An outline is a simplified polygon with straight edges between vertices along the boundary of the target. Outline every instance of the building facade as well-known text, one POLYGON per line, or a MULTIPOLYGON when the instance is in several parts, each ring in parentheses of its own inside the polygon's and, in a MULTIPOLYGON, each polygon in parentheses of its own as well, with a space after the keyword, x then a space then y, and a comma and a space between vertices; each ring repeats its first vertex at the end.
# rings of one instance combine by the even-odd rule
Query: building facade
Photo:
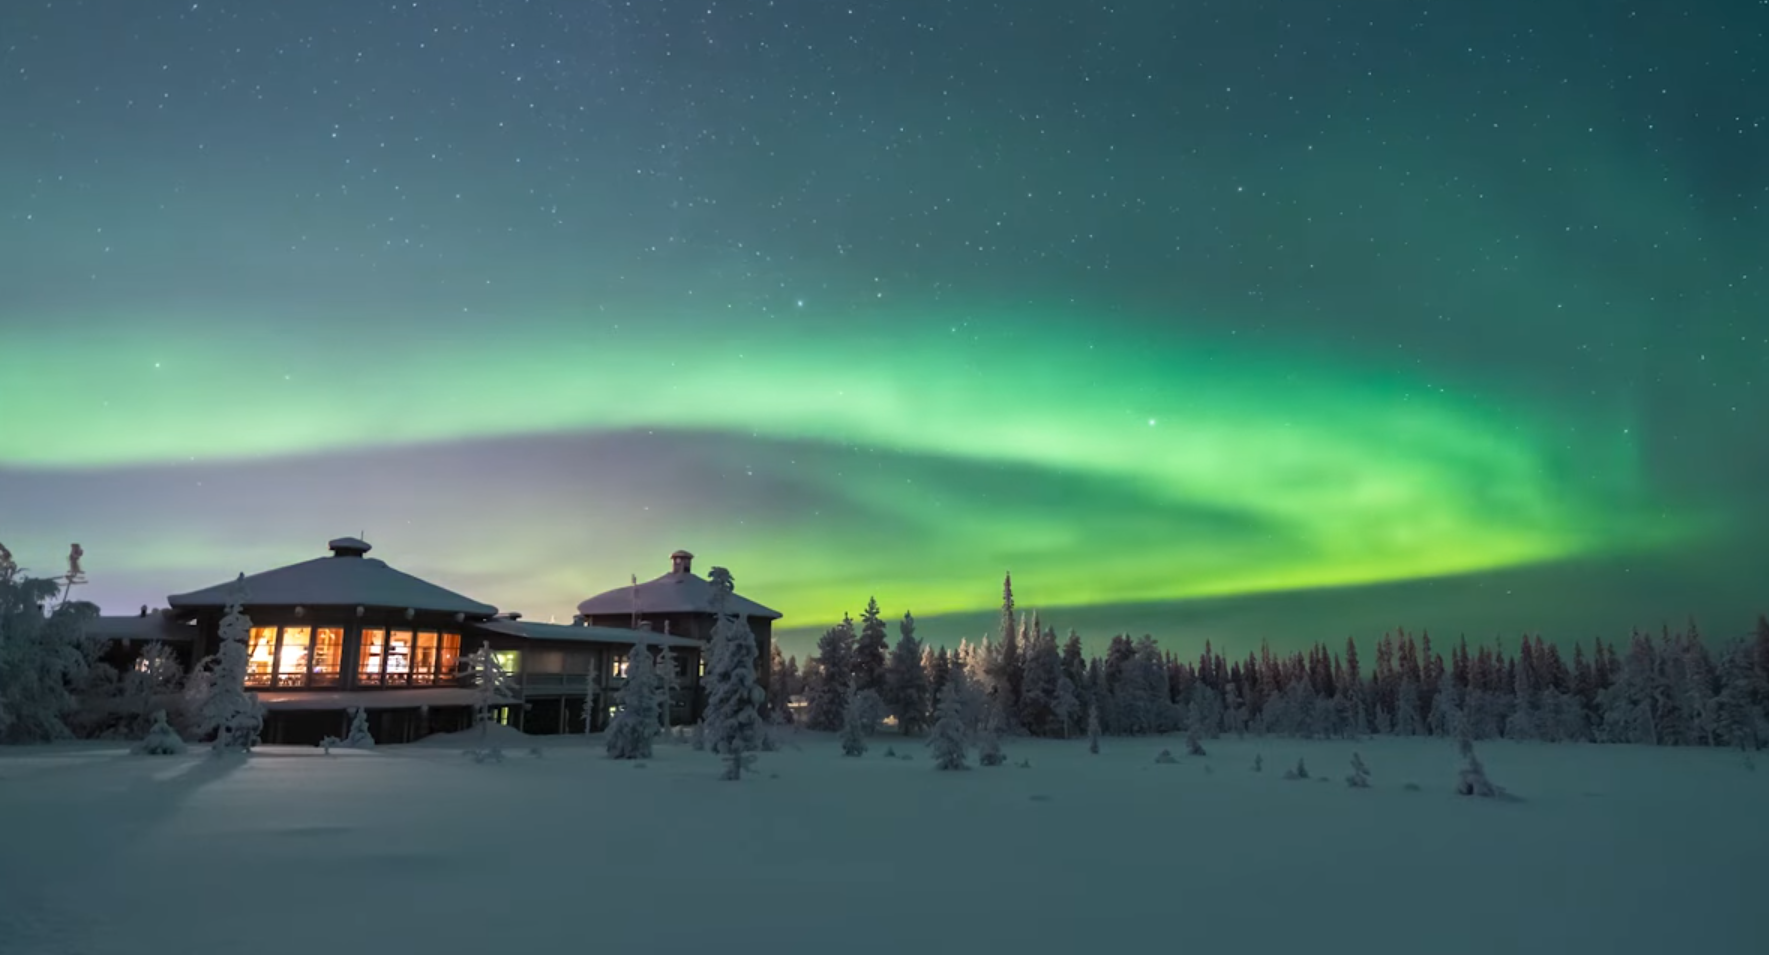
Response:
MULTIPOLYGON (((713 623, 710 582, 693 574, 688 552, 672 554, 672 571, 653 581, 606 592, 583 601, 572 625, 535 623, 392 568, 368 555, 370 545, 354 537, 329 541, 331 555, 246 576, 239 580, 169 597, 167 610, 130 617, 100 617, 91 635, 114 641, 119 659, 154 641, 169 645, 192 668, 215 652, 227 604, 243 586, 245 614, 251 619, 246 684, 266 707, 265 743, 312 744, 329 735, 345 736, 351 708, 365 708, 371 731, 380 742, 406 742, 429 734, 464 729, 471 724, 474 692, 463 661, 486 643, 514 678, 516 696, 497 718, 528 733, 576 732, 605 726, 641 629, 651 652, 673 659, 679 688, 670 710, 672 723, 697 720, 705 698, 700 684, 713 623), (606 609, 624 600, 624 614, 606 609)), ((758 673, 765 673, 772 623, 781 614, 738 596, 730 609, 746 617, 758 639, 758 673)))

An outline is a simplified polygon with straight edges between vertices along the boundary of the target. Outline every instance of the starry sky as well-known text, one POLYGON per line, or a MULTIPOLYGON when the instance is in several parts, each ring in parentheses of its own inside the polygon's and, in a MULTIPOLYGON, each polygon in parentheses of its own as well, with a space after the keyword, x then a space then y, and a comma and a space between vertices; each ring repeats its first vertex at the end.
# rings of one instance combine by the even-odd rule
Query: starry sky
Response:
POLYGON ((732 569, 743 592, 786 613, 787 647, 871 597, 952 642, 986 630, 1008 569, 1024 603, 1100 642, 1119 629, 1155 633, 1171 645, 1290 646, 1392 628, 1578 638, 1697 615, 1709 632, 1743 632, 1761 609, 1769 494, 1769 7, 1739 0, 1671 4, 1257 0, 1167 2, 712 0, 305 0, 301 4, 43 0, 0 7, 0 538, 27 567, 55 573, 71 540, 86 547, 87 595, 113 612, 322 552, 328 537, 362 532, 393 565, 534 619, 565 619, 583 596, 662 572, 677 546, 732 569))

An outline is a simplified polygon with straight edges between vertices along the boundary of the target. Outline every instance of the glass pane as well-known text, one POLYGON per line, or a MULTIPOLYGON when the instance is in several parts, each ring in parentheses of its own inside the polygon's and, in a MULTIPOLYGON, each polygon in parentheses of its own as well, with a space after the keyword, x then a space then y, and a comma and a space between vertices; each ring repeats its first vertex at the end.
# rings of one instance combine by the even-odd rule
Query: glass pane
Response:
POLYGON ((340 682, 343 651, 344 630, 340 628, 319 628, 316 632, 312 653, 310 685, 323 686, 335 686, 340 682))
POLYGON ((459 667, 460 647, 461 639, 459 634, 443 633, 441 640, 441 645, 439 657, 439 678, 446 681, 451 679, 457 674, 459 667))
POLYGON ((417 636, 415 656, 413 666, 413 683, 428 684, 434 682, 437 659, 438 634, 434 632, 419 632, 417 636))
POLYGON ((412 633, 407 631, 391 631, 388 636, 386 672, 388 683, 402 683, 408 680, 411 664, 412 633))
POLYGON ((275 686, 305 686, 311 639, 311 628, 283 628, 281 647, 278 652, 275 686))
POLYGON ((616 679, 624 679, 627 672, 628 659, 626 654, 622 653, 613 655, 611 659, 610 677, 616 679))
POLYGON ((277 628, 273 627, 252 627, 249 635, 247 672, 245 683, 249 686, 270 686, 274 665, 274 652, 277 628))
POLYGON ((493 651, 494 660, 505 673, 514 675, 519 671, 520 659, 520 651, 493 651))
POLYGON ((385 642, 385 630, 363 630, 358 682, 361 685, 379 685, 381 680, 385 642))

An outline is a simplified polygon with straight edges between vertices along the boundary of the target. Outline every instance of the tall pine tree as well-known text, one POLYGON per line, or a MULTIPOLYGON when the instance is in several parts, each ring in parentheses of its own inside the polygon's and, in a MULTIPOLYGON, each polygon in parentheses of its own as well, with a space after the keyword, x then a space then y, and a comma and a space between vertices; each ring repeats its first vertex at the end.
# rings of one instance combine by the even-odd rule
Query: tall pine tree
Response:
POLYGON ((875 598, 870 598, 862 615, 859 635, 855 645, 852 663, 852 675, 855 692, 874 691, 882 694, 888 657, 887 628, 882 618, 879 606, 875 598))
POLYGON ((915 634, 915 622, 912 614, 906 612, 899 626, 899 639, 892 651, 884 682, 883 697, 889 712, 897 718, 900 731, 906 735, 917 733, 925 726, 929 715, 929 696, 927 675, 922 666, 923 649, 915 634))

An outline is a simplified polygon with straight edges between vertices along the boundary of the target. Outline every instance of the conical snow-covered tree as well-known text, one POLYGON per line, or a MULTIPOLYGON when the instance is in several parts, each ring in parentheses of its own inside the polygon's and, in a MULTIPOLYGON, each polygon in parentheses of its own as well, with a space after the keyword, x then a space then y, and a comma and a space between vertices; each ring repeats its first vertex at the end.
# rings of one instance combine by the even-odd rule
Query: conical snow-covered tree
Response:
POLYGON ((0 741, 47 742, 72 735, 64 720, 77 706, 69 687, 77 687, 90 674, 91 654, 84 634, 87 622, 99 615, 95 605, 82 601, 57 603, 46 615, 43 608, 51 604, 62 587, 59 580, 27 578, 14 567, 0 575, 0 741))
POLYGON ((1062 734, 1061 720, 1055 713, 1059 684, 1063 675, 1060 649, 1053 630, 1042 633, 1030 633, 1022 647, 1018 703, 1018 724, 1032 735, 1057 736, 1062 734))
POLYGON ((474 687, 474 722, 479 731, 479 747, 468 753, 478 762, 501 762, 503 757, 502 749, 490 736, 496 710, 515 701, 519 695, 515 675, 504 669, 488 641, 484 641, 479 649, 468 657, 468 671, 474 687))
POLYGON ((735 586, 730 572, 722 567, 714 567, 709 575, 713 590, 713 608, 717 616, 712 643, 712 658, 707 675, 709 686, 706 726, 708 745, 724 758, 727 767, 723 779, 738 781, 744 769, 762 748, 763 729, 758 709, 765 693, 757 683, 757 649, 754 637, 741 616, 726 611, 735 586))
POLYGON ((361 749, 369 749, 375 747, 375 742, 370 731, 367 719, 366 708, 359 706, 350 708, 351 720, 347 735, 342 745, 348 748, 361 749))
POLYGON ((215 753, 247 753, 258 744, 263 724, 263 709, 256 695, 244 690, 248 666, 248 638, 252 622, 243 609, 247 594, 242 573, 229 593, 225 613, 219 625, 219 644, 207 697, 201 706, 203 732, 216 734, 212 747, 215 753))
POLYGON ((821 731, 838 730, 842 721, 847 683, 852 673, 856 638, 852 621, 844 617, 842 623, 826 631, 818 641, 818 655, 811 661, 817 665, 814 669, 808 664, 806 670, 806 692, 807 700, 806 721, 808 728, 821 731))
POLYGON ((667 734, 671 727, 671 716, 673 704, 680 689, 680 679, 675 655, 667 645, 661 649, 656 661, 656 669, 658 688, 658 704, 660 727, 667 734))
POLYGON ((1347 784, 1352 788, 1370 788, 1370 772, 1367 766, 1363 761, 1359 753, 1354 752, 1351 759, 1352 773, 1346 777, 1347 784))
POLYGON ((1401 679, 1398 685, 1396 714, 1395 719, 1395 734, 1401 736, 1410 736, 1419 735, 1421 731, 1419 711, 1419 697, 1418 686, 1409 676, 1401 679))
POLYGON ((1489 781, 1483 765, 1474 752, 1472 740, 1465 733, 1459 741, 1459 751, 1464 760, 1464 767, 1458 772, 1457 794, 1484 797, 1497 797, 1504 791, 1489 781))
POLYGON ((1763 731, 1769 723, 1755 702, 1756 688, 1759 678, 1755 670, 1752 646, 1739 642, 1721 656, 1719 668, 1719 691, 1713 702, 1714 726, 1719 742, 1746 752, 1761 749, 1767 740, 1763 731))
POLYGON ((866 723, 867 714, 862 713, 862 708, 866 705, 861 699, 861 694, 856 691, 857 681, 851 681, 847 693, 847 702, 844 713, 844 720, 839 737, 844 756, 853 757, 863 756, 868 749, 866 723))
POLYGON ((1053 714, 1058 723, 1062 737, 1066 739, 1073 735, 1076 719, 1080 710, 1080 701, 1074 684, 1065 671, 1058 679, 1056 696, 1053 708, 1053 714))
POLYGON ((915 636, 915 622, 912 614, 906 613, 900 624, 900 637, 892 650, 885 678, 883 697, 888 711, 897 717, 900 731, 906 735, 920 732, 928 721, 929 697, 927 675, 922 664, 923 648, 915 636))
POLYGON ((1440 677, 1438 686, 1431 702, 1428 723, 1429 730, 1434 735, 1442 737, 1455 737, 1462 734, 1464 721, 1458 703, 1458 690, 1452 669, 1444 668, 1440 677))
POLYGON ((861 618, 859 634, 855 646, 851 670, 856 692, 871 690, 882 695, 886 677, 888 654, 887 626, 883 620, 876 598, 870 598, 861 618))
POLYGON ((790 701, 794 691, 794 684, 797 680, 796 665, 789 665, 779 643, 772 643, 770 648, 767 693, 768 720, 770 725, 780 725, 791 721, 790 701))
POLYGON ((146 735, 133 748, 134 753, 148 755, 175 755, 184 753, 186 749, 185 743, 167 721, 165 710, 156 710, 152 715, 152 723, 146 735))
POLYGON ((941 693, 936 711, 937 717, 927 743, 933 754, 934 767, 939 770, 961 770, 967 768, 967 733, 962 721, 961 683, 964 679, 961 670, 954 669, 941 693))
POLYGON ((1007 760, 1002 748, 1000 718, 999 712, 993 712, 986 719, 978 739, 978 753, 980 766, 991 767, 1002 765, 1007 760))
POLYGON ((653 655, 648 644, 641 642, 632 647, 628 655, 626 681, 619 695, 619 708, 606 730, 605 751, 610 758, 628 760, 651 758, 653 750, 653 740, 659 728, 658 686, 655 676, 653 655))
POLYGON ((164 643, 156 641, 148 644, 134 664, 123 672, 119 685, 118 709, 131 715, 132 730, 139 731, 151 724, 154 710, 163 710, 169 697, 174 699, 180 694, 184 680, 184 669, 173 650, 164 643))

